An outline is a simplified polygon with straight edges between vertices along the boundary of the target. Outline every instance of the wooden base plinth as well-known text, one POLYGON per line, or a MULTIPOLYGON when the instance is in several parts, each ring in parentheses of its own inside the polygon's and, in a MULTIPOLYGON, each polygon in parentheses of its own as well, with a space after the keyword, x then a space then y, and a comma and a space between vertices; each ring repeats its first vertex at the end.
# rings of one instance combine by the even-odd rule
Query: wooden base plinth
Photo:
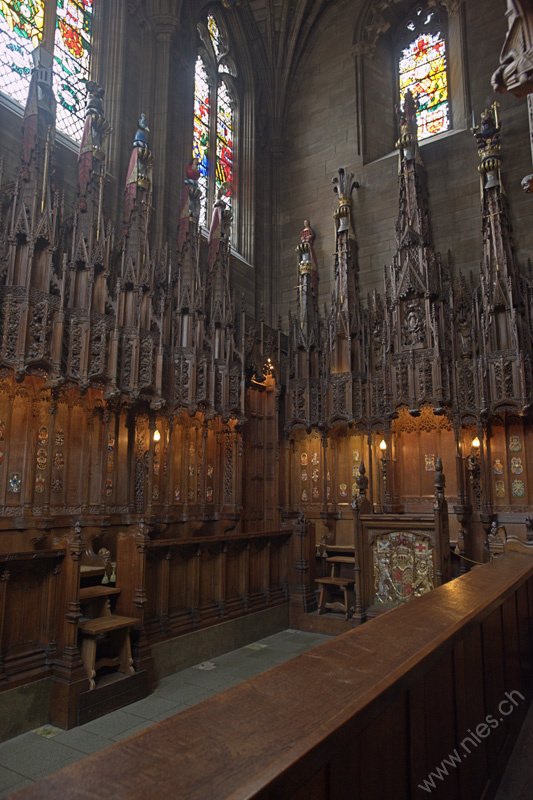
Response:
POLYGON ((149 693, 148 676, 146 670, 132 675, 124 675, 120 673, 114 673, 98 681, 95 689, 81 693, 78 697, 76 724, 81 725, 146 697, 149 693))

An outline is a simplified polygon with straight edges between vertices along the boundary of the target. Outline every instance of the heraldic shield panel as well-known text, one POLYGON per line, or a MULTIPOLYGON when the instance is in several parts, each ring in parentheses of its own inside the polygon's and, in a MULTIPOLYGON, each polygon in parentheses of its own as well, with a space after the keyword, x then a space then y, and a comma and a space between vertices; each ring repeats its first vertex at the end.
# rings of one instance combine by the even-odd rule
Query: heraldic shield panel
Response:
POLYGON ((433 553, 428 538, 416 532, 394 532, 378 536, 372 544, 373 554, 373 561, 375 604, 393 606, 401 604, 416 596, 426 593, 434 588, 434 574, 433 553))

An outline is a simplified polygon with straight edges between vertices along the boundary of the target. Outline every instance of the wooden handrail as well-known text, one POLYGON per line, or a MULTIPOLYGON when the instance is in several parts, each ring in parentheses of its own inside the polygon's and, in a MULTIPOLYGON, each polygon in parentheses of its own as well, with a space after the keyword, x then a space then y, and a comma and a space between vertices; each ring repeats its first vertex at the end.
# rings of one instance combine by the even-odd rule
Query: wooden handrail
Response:
POLYGON ((430 772, 472 732, 479 731, 488 714, 498 716, 496 729, 478 738, 465 758, 430 794, 433 798, 478 797, 499 777, 506 747, 512 740, 525 707, 533 669, 533 558, 513 551, 370 622, 92 756, 20 791, 19 800, 55 798, 92 798, 101 794, 104 774, 106 795, 126 799, 162 796, 202 800, 258 798, 332 798, 336 800, 391 797, 400 800, 429 796, 420 787, 430 772), (499 719, 498 704, 511 692, 520 692, 525 702, 514 714, 499 719))
POLYGON ((148 545, 150 548, 167 547, 169 546, 178 547, 189 545, 197 545, 197 546, 231 542, 262 539, 273 539, 283 537, 288 537, 293 533, 292 528, 279 530, 212 536, 206 536, 182 538, 160 539, 152 539, 148 545))

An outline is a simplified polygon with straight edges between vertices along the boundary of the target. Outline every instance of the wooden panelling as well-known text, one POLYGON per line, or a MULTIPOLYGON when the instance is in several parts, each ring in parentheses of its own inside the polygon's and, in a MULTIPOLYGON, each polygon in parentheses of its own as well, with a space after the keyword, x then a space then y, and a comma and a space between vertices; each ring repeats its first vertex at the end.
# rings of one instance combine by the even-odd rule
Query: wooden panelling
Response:
POLYGON ((56 617, 59 574, 65 554, 64 549, 29 553, 16 553, 0 556, 0 688, 10 688, 16 685, 41 678, 49 674, 56 652, 56 642, 58 634, 58 621, 56 617))

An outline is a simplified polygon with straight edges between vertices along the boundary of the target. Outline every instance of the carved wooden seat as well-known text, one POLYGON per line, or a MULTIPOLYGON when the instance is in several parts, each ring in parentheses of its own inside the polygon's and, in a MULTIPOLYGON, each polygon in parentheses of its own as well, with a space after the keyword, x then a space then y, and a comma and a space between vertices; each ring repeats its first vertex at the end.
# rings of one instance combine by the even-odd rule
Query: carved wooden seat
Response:
POLYGON ((315 579, 316 583, 320 585, 320 593, 318 614, 323 614, 329 611, 334 611, 344 613, 347 620, 352 615, 355 602, 354 586, 355 578, 352 568, 351 575, 341 575, 342 565, 349 565, 354 566, 355 560, 353 556, 343 555, 337 555, 326 558, 327 562, 331 564, 331 572, 329 576, 315 579), (343 601, 338 597, 342 595, 343 601))
POLYGON ((117 671, 130 676, 134 671, 130 645, 129 630, 137 622, 135 618, 109 614, 98 618, 79 621, 78 630, 82 638, 81 643, 81 654, 89 681, 91 690, 95 688, 95 678, 97 670, 103 667, 116 667, 117 671), (108 634, 111 645, 109 651, 97 658, 97 645, 99 638, 108 634))
MULTIPOLYGON (((97 671, 102 668, 114 668, 125 675, 134 675, 129 633, 131 627, 137 622, 136 618, 112 614, 111 597, 120 595, 120 588, 103 584, 93 585, 81 586, 79 590, 79 600, 83 616, 78 624, 81 654, 89 682, 89 687, 92 691, 96 685, 95 680, 97 671)), ((94 564, 87 567, 91 574, 82 574, 81 577, 99 577, 99 568, 104 575, 105 566, 100 567, 94 564)))

